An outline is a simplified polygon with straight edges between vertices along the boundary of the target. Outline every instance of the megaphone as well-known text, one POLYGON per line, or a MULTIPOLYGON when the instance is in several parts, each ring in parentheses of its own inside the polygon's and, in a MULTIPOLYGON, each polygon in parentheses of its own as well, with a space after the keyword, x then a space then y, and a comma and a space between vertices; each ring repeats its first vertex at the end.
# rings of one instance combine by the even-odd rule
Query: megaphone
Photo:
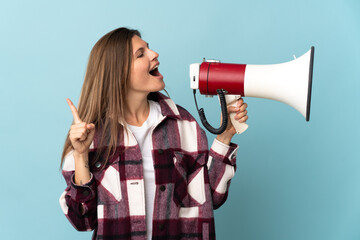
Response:
MULTIPOLYGON (((253 97, 270 99, 279 101, 287 104, 299 111, 309 122, 310 114, 311 95, 314 55, 314 46, 310 50, 300 57, 288 62, 278 64, 260 65, 222 63, 216 60, 205 60, 201 63, 194 63, 190 65, 190 85, 193 90, 195 103, 202 122, 205 128, 213 134, 219 134, 226 130, 227 124, 227 105, 235 104, 237 99, 241 97, 253 97), (195 93, 198 88, 201 94, 211 96, 218 95, 222 111, 223 121, 220 127, 215 129, 207 122, 203 108, 198 109, 195 93)), ((247 129, 247 124, 235 121, 234 114, 229 117, 239 134, 247 129)))

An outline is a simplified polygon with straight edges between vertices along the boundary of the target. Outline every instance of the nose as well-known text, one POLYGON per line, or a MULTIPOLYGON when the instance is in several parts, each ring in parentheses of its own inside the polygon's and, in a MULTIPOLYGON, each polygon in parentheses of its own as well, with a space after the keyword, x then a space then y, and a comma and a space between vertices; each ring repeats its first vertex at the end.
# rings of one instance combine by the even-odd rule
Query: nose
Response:
POLYGON ((150 54, 151 61, 152 60, 156 60, 159 56, 160 55, 156 52, 150 49, 149 48, 150 54))

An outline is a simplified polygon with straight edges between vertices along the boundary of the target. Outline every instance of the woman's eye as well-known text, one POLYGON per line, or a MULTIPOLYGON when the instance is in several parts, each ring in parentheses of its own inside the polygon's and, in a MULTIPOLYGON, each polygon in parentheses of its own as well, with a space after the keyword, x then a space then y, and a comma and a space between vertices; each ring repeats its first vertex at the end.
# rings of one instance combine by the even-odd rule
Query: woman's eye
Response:
POLYGON ((145 54, 141 53, 136 57, 139 58, 143 57, 143 55, 145 54))

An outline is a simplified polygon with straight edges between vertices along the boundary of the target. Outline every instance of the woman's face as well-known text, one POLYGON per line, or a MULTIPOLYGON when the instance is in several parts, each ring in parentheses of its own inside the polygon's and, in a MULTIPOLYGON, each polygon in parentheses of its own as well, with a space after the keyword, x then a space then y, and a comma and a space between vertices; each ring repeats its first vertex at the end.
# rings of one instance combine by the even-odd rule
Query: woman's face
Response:
POLYGON ((158 58, 159 54, 149 49, 148 43, 143 40, 138 36, 134 36, 132 39, 133 56, 131 73, 131 77, 129 86, 129 90, 140 93, 146 93, 155 92, 164 89, 165 85, 163 81, 163 76, 158 70, 159 63, 158 58))

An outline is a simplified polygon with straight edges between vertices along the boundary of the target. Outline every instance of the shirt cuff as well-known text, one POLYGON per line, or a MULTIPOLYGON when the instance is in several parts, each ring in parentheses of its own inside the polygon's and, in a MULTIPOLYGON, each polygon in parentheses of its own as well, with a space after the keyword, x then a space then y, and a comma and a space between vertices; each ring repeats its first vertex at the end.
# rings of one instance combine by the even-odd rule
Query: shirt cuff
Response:
POLYGON ((96 194, 95 183, 95 181, 92 173, 90 171, 90 177, 91 175, 89 182, 86 183, 82 185, 79 185, 75 184, 74 177, 75 174, 72 175, 71 180, 71 186, 70 193, 71 197, 74 201, 83 203, 88 201, 94 198, 96 194))
POLYGON ((236 158, 237 152, 239 148, 237 144, 231 143, 228 145, 221 142, 215 138, 211 148, 211 152, 212 151, 217 155, 219 155, 223 157, 225 163, 227 163, 234 166, 235 164, 236 166, 236 158))

